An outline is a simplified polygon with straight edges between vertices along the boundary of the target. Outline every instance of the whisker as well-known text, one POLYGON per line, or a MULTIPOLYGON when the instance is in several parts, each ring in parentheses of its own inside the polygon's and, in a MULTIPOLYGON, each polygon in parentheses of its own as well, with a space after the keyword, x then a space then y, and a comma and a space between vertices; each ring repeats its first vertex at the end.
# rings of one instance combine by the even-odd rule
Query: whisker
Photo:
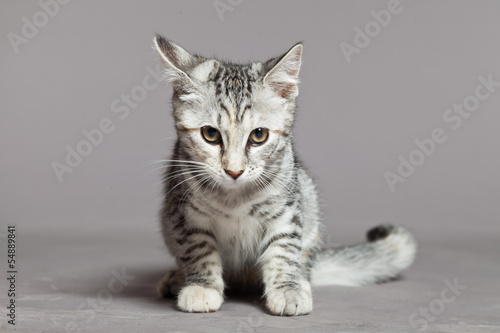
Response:
POLYGON ((181 200, 179 202, 178 209, 182 203, 187 196, 188 194, 197 184, 206 179, 210 177, 208 175, 200 180, 196 181, 193 185, 191 185, 181 198, 181 200))
POLYGON ((175 163, 179 162, 188 163, 197 164, 207 166, 208 164, 201 162, 186 160, 162 160, 165 162, 175 163))
POLYGON ((266 179, 266 183, 276 190, 280 190, 275 186, 271 186, 271 180, 277 183, 287 191, 291 196, 295 198, 297 194, 293 192, 293 188, 294 187, 297 188, 297 186, 281 175, 277 174, 275 174, 266 170, 264 170, 262 174, 262 178, 266 179), (291 189, 288 184, 292 185, 293 187, 291 189))
MULTIPOLYGON (((179 171, 186 169, 190 170, 203 169, 202 167, 196 166, 187 165, 185 169, 184 167, 182 170, 178 170, 174 172, 168 174, 173 174, 179 171)), ((149 171, 143 175, 141 176, 145 176, 157 170, 164 169, 165 169, 169 166, 165 165, 162 165, 164 166, 157 167, 149 171)))
POLYGON ((193 176, 182 181, 170 189, 165 195, 165 196, 167 195, 174 189, 185 182, 197 177, 201 175, 200 174, 196 174, 198 175, 193 176))
POLYGON ((205 177, 205 179, 198 187, 195 191, 194 194, 196 194, 199 189, 205 184, 206 184, 207 181, 211 181, 211 177, 210 176, 206 176, 208 177, 205 177))
POLYGON ((169 175, 171 174, 166 175, 162 180, 164 182, 170 179, 176 178, 185 175, 195 173, 199 174, 205 172, 205 170, 196 170, 188 171, 182 170, 182 173, 181 171, 178 173, 171 176, 169 175))
POLYGON ((140 168, 146 167, 152 165, 162 163, 166 166, 189 166, 193 165, 208 166, 208 164, 200 162, 184 160, 167 160, 163 159, 165 160, 154 160, 147 162, 140 166, 140 168))
POLYGON ((216 187, 216 184, 218 189, 218 185, 217 185, 219 181, 214 179, 211 190, 210 194, 212 194, 214 190, 215 189, 216 189, 215 185, 216 187))
POLYGON ((280 179, 287 183, 292 184, 290 185, 298 186, 298 184, 295 180, 286 178, 286 177, 281 174, 267 170, 264 170, 263 173, 264 173, 271 176, 271 177, 275 177, 280 179))
POLYGON ((159 141, 154 142, 154 144, 157 144, 161 142, 173 139, 174 139, 178 138, 175 136, 171 136, 173 137, 168 137, 163 139, 157 140, 159 141))

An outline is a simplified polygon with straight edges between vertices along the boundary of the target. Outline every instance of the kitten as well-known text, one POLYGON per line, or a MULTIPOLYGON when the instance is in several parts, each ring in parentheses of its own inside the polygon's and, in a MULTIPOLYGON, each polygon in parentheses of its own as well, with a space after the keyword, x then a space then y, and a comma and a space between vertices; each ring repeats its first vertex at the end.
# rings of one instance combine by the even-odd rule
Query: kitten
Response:
POLYGON ((292 131, 298 91, 298 78, 303 47, 298 43, 282 56, 266 61, 240 65, 194 55, 158 34, 154 39, 154 47, 165 67, 166 76, 173 86, 173 114, 178 137, 171 160, 167 164, 164 181, 165 198, 161 216, 162 231, 166 245, 175 257, 179 266, 177 271, 167 273, 158 286, 162 296, 176 295, 179 309, 188 312, 212 312, 218 310, 223 302, 225 288, 263 290, 269 312, 276 315, 302 315, 312 312, 311 283, 317 285, 333 284, 357 286, 391 279, 412 264, 416 251, 416 242, 410 233, 401 227, 381 225, 368 232, 366 244, 321 250, 319 207, 315 185, 298 160, 294 151, 292 131))

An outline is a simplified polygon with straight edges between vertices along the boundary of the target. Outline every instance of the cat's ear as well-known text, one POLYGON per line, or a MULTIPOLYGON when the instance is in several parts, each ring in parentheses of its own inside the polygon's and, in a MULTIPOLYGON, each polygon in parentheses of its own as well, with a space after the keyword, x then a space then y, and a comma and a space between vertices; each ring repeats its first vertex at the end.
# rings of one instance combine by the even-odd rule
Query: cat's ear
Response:
POLYGON ((298 77, 300 69, 303 47, 301 43, 298 43, 283 55, 280 57, 269 60, 265 63, 265 67, 270 68, 263 80, 264 84, 269 86, 281 97, 287 99, 294 99, 298 94, 298 77))
POLYGON ((167 80, 173 84, 175 90, 179 91, 182 94, 189 94, 195 92, 197 84, 196 79, 193 79, 189 74, 192 69, 206 59, 189 53, 184 49, 178 45, 157 34, 154 38, 154 48, 157 52, 161 60, 165 67, 165 76, 167 80))

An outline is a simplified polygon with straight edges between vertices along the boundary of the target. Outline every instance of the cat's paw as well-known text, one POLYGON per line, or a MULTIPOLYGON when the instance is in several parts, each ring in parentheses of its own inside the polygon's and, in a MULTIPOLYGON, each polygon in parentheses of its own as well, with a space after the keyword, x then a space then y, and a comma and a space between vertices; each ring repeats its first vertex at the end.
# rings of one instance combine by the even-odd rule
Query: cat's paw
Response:
POLYGON ((219 309, 223 302, 223 298, 221 294, 216 290, 212 288, 206 288, 201 286, 193 285, 188 285, 181 290, 178 296, 178 300, 177 305, 179 309, 185 312, 214 312, 219 309))
POLYGON ((280 289, 271 289, 266 295, 266 306, 270 313, 274 315, 287 316, 295 316, 309 314, 312 310, 312 295, 310 286, 307 282, 307 286, 299 289, 288 287, 280 289))
POLYGON ((167 272, 161 280, 158 285, 158 291, 162 297, 173 297, 177 296, 181 288, 185 281, 184 272, 180 270, 176 270, 178 271, 173 271, 167 272))

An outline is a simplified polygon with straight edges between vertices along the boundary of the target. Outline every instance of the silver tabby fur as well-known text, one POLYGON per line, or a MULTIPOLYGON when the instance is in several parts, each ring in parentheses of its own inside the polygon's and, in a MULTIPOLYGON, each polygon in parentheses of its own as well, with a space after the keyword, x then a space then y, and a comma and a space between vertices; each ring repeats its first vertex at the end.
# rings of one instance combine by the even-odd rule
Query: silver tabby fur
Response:
POLYGON ((165 67, 166 79, 173 84, 173 114, 178 137, 172 157, 167 163, 164 184, 165 197, 161 217, 162 230, 166 245, 177 260, 179 269, 166 274, 158 286, 163 296, 177 296, 177 305, 184 312, 216 312, 223 303, 225 289, 242 290, 262 290, 268 311, 276 315, 302 315, 312 311, 311 284, 363 285, 391 279, 412 264, 416 250, 416 241, 404 228, 387 225, 379 226, 368 232, 368 241, 359 245, 329 249, 321 249, 319 208, 315 185, 296 157, 293 146, 293 127, 298 91, 298 78, 303 48, 301 44, 296 45, 283 55, 265 62, 253 62, 246 65, 234 64, 190 54, 179 46, 158 35, 154 38, 154 47, 165 67), (269 132, 267 142, 257 146, 249 144, 249 135, 255 128, 266 128, 269 132), (218 144, 211 144, 202 137, 201 130, 205 125, 219 130, 222 141, 218 144), (233 179, 225 170, 244 170, 240 177, 233 179))

